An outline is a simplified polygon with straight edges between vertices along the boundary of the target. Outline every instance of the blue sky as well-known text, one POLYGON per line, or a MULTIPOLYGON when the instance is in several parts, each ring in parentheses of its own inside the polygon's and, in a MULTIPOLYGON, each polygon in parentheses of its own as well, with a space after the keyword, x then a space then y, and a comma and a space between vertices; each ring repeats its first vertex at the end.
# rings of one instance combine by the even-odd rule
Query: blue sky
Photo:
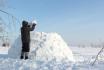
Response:
MULTIPOLYGON (((8 3, 8 7, 11 7, 5 10, 11 13, 15 16, 22 22, 23 19, 29 21, 36 19, 38 23, 37 28, 36 26, 36 31, 45 32, 56 32, 60 34, 64 39, 66 41, 69 43, 82 43, 104 41, 104 0, 8 0, 7 3, 8 3)), ((18 23, 17 26, 19 26, 18 23)))

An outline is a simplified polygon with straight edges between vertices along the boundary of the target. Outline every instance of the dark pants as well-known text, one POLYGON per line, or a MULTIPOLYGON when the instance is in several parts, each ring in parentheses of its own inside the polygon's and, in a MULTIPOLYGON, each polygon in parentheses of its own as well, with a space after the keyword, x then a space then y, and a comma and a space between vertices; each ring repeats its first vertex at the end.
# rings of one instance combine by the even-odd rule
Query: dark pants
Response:
POLYGON ((22 43, 22 47, 21 56, 20 58, 23 59, 25 56, 25 59, 28 59, 28 55, 30 50, 29 43, 22 43))

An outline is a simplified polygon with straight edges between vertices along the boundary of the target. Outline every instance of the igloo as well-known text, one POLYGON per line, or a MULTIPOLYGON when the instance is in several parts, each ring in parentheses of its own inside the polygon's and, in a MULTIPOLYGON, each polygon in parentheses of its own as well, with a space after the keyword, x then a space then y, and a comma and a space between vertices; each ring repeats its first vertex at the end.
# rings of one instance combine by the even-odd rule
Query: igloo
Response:
MULTIPOLYGON (((64 60, 75 61, 71 50, 59 34, 55 33, 51 33, 39 32, 31 32, 30 36, 31 34, 31 38, 30 49, 29 58, 31 59, 46 60, 46 61, 49 60, 54 60, 52 59, 59 60, 64 60)), ((21 50, 21 45, 22 47, 21 40, 21 36, 19 36, 15 41, 11 48, 10 48, 8 52, 8 56, 11 58, 20 58, 21 50)))

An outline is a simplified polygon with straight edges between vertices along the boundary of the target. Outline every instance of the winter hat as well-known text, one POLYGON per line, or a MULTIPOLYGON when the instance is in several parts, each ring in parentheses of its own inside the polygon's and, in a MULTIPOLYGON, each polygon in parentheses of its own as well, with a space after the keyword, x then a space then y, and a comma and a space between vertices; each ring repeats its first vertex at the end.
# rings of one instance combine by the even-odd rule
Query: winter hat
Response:
POLYGON ((27 26, 28 24, 28 22, 24 20, 22 22, 22 26, 27 26))

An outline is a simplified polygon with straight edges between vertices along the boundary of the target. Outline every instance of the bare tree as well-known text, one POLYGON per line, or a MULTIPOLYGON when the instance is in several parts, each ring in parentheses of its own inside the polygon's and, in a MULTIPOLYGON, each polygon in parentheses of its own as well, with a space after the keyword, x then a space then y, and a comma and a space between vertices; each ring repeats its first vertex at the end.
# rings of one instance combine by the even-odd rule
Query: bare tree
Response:
POLYGON ((2 18, 0 16, 0 33, 4 31, 4 27, 3 29, 4 26, 3 25, 4 23, 2 18))

